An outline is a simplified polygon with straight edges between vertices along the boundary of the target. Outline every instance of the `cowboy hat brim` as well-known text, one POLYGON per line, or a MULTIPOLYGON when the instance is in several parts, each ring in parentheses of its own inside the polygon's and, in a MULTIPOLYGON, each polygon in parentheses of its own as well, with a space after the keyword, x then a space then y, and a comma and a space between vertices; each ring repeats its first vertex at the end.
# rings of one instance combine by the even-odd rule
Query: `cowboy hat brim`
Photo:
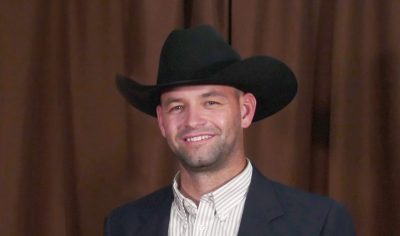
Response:
POLYGON ((255 56, 239 61, 227 66, 216 73, 205 78, 195 78, 162 84, 153 85, 153 86, 140 84, 128 77, 123 75, 118 75, 116 81, 117 87, 130 104, 143 112, 156 118, 156 108, 160 103, 160 96, 163 91, 168 88, 180 86, 209 84, 210 85, 225 85, 234 87, 242 91, 251 93, 256 97, 257 103, 256 110, 253 122, 257 121, 272 115, 284 108, 294 97, 297 91, 297 83, 293 72, 283 63, 276 59, 266 56, 255 56))

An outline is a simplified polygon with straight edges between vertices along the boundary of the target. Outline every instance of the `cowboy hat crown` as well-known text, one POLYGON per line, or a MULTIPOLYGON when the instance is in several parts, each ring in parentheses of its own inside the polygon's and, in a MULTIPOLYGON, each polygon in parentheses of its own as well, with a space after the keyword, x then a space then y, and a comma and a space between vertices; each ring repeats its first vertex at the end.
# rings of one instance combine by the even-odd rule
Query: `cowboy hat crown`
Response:
POLYGON ((200 80, 206 78, 215 74, 225 67, 241 60, 240 56, 231 48, 217 32, 210 27, 202 26, 187 30, 177 30, 171 33, 170 37, 167 38, 162 49, 160 56, 157 85, 184 83, 195 80, 200 80))

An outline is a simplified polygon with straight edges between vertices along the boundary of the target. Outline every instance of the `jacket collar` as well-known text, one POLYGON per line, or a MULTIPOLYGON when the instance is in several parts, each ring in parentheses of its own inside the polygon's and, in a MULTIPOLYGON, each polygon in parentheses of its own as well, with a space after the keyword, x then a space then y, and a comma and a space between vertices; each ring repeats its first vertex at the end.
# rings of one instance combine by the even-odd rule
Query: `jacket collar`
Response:
POLYGON ((156 201, 147 204, 149 208, 145 214, 141 215, 142 226, 139 232, 137 232, 137 235, 147 235, 164 236, 168 236, 168 231, 170 216, 171 205, 173 200, 172 186, 168 186, 161 194, 156 201))
POLYGON ((245 204, 238 236, 253 235, 253 236, 270 234, 268 223, 274 219, 284 214, 283 208, 278 200, 273 188, 272 183, 267 179, 255 168, 253 168, 253 172, 252 179, 249 189, 245 204))

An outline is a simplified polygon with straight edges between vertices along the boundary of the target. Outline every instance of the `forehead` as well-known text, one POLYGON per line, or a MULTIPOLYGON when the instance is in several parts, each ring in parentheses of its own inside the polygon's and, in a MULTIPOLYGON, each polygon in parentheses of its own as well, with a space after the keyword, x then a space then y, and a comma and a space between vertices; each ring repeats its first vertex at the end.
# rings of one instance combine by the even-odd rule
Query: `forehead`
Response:
POLYGON ((224 85, 190 85, 188 86, 184 86, 174 87, 169 89, 165 91, 161 94, 161 101, 165 100, 165 99, 173 97, 174 98, 196 97, 213 96, 223 96, 228 97, 236 94, 240 91, 233 87, 224 85))

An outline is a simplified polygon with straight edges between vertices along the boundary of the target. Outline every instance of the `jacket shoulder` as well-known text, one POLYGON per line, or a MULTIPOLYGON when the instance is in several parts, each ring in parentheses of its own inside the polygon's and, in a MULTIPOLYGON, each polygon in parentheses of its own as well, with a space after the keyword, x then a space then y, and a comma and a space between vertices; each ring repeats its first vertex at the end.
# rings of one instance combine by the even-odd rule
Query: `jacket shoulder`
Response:
POLYGON ((124 204, 114 209, 113 212, 115 214, 128 214, 131 212, 135 212, 150 211, 157 208, 159 204, 164 203, 164 201, 168 198, 166 197, 172 196, 172 188, 171 186, 167 186, 157 190, 145 196, 130 202, 124 204))
POLYGON ((276 194, 280 200, 283 208, 287 211, 293 208, 300 210, 310 211, 310 209, 314 209, 317 211, 321 211, 323 212, 328 210, 332 204, 339 204, 335 201, 325 196, 313 193, 309 193, 294 187, 289 186, 270 180, 271 183, 276 194))
POLYGON ((299 228, 307 229, 313 228, 318 235, 355 235, 351 217, 346 208, 340 203, 328 197, 313 193, 309 193, 304 191, 275 182, 271 181, 273 187, 283 209, 286 221, 294 225, 303 226, 299 228))
POLYGON ((135 232, 147 221, 149 217, 156 215, 164 214, 165 216, 169 216, 169 210, 173 199, 173 195, 172 191, 171 186, 167 186, 136 200, 129 202, 118 207, 112 210, 110 214, 106 217, 105 221, 104 230, 104 235, 128 235, 128 231, 130 233, 135 232))

